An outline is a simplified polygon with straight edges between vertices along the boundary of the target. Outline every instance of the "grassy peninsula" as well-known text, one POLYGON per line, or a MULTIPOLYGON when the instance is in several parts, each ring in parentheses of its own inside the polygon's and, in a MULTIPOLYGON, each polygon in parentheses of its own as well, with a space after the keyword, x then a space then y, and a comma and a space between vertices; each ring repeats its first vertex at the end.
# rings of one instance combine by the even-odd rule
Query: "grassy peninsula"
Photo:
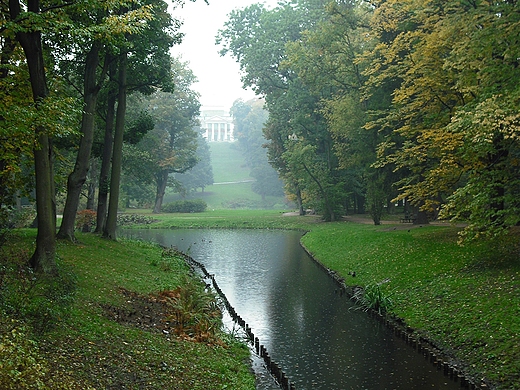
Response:
MULTIPOLYGON (((25 355, 26 379, 36 374, 29 369, 37 364, 45 375, 39 380, 52 386, 52 378, 61 378, 60 383, 71 384, 60 388, 125 388, 226 389, 254 389, 254 380, 247 365, 248 350, 222 333, 212 339, 200 340, 189 334, 177 334, 171 329, 159 328, 133 318, 130 314, 147 306, 156 311, 161 291, 172 291, 190 284, 189 270, 180 257, 165 253, 151 244, 124 241, 110 242, 90 234, 78 234, 81 244, 59 243, 60 266, 63 272, 62 295, 48 298, 60 304, 53 309, 42 300, 36 302, 45 310, 43 314, 30 305, 45 286, 30 287, 31 278, 28 274, 26 287, 5 284, 7 272, 17 272, 24 277, 23 261, 29 254, 34 231, 19 231, 4 249, 2 268, 2 308, 23 307, 26 319, 11 318, 9 323, 2 322, 2 329, 12 330, 4 345, 20 345, 25 355), (54 318, 59 326, 47 329, 31 328, 28 323, 45 324, 46 316, 54 318), (67 300, 67 286, 72 277, 75 286, 73 298, 67 300), (28 296, 19 295, 20 291, 28 291, 28 296)), ((459 247, 456 227, 432 225, 420 227, 388 221, 378 226, 348 217, 342 222, 323 223, 315 216, 286 215, 279 211, 234 211, 219 210, 196 214, 163 214, 151 217, 156 221, 146 227, 183 228, 238 228, 297 229, 309 232, 301 239, 304 246, 319 261, 345 279, 347 285, 368 286, 377 285, 381 293, 391 301, 390 312, 403 319, 417 334, 430 339, 476 378, 485 379, 489 387, 503 390, 520 388, 520 251, 518 231, 497 242, 481 242, 459 247)), ((141 318, 155 315, 148 312, 141 318)))

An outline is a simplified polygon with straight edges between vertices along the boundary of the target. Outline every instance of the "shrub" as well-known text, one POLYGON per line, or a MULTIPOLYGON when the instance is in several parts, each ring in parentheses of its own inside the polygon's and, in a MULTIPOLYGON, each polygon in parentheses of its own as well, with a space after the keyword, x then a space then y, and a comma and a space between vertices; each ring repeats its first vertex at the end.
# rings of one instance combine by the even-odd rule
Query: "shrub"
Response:
POLYGON ((205 290, 203 285, 188 277, 183 284, 175 290, 161 292, 172 312, 169 319, 175 322, 177 332, 181 337, 192 338, 198 341, 210 342, 215 340, 215 336, 222 327, 222 313, 218 305, 216 296, 209 291, 205 290))
POLYGON ((163 205, 162 211, 168 213, 191 213, 204 212, 207 208, 207 203, 200 199, 194 200, 182 200, 173 202, 163 205))
POLYGON ((90 232, 94 226, 96 222, 96 218, 97 214, 94 210, 85 209, 77 212, 75 224, 76 229, 80 230, 80 229, 84 232, 90 232))

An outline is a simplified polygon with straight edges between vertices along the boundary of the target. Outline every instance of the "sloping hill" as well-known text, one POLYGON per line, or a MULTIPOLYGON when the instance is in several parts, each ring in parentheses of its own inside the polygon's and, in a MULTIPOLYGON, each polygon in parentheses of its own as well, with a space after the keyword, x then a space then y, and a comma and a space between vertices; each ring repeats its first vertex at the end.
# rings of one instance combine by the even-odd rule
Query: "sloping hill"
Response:
MULTIPOLYGON (((245 159, 234 143, 216 142, 211 142, 210 146, 211 160, 214 179, 214 184, 205 188, 204 192, 197 192, 189 198, 202 199, 208 204, 208 209, 259 208, 264 208, 269 209, 278 208, 283 209, 285 205, 285 199, 282 197, 266 197, 265 201, 257 194, 252 191, 251 186, 252 179, 249 168, 245 166, 245 159)), ((177 194, 165 195, 164 204, 180 198, 177 194)))
POLYGON ((223 143, 213 142, 209 144, 210 146, 211 160, 214 178, 214 183, 234 182, 238 182, 246 180, 251 180, 249 168, 245 166, 245 160, 242 154, 238 149, 236 143, 223 143))

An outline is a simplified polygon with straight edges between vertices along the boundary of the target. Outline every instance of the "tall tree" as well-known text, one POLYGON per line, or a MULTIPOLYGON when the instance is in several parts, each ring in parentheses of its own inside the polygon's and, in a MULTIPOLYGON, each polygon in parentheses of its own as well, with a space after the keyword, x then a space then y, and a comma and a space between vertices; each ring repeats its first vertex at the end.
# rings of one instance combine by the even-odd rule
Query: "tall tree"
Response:
POLYGON ((517 102, 518 86, 514 80, 518 77, 517 50, 518 41, 517 6, 510 2, 446 2, 410 0, 380 2, 374 13, 373 30, 382 42, 371 54, 372 61, 366 73, 369 78, 367 85, 376 88, 386 80, 400 80, 393 92, 392 108, 377 120, 377 124, 395 129, 392 138, 381 144, 381 162, 393 166, 405 174, 399 182, 400 198, 410 200, 423 213, 441 210, 441 216, 472 221, 465 230, 465 237, 493 236, 518 222, 518 174, 514 167, 519 148, 516 140, 518 117, 512 105, 517 102))
POLYGON ((101 233, 104 231, 106 224, 106 219, 108 207, 109 181, 113 143, 113 131, 115 120, 115 110, 117 98, 117 82, 115 81, 117 69, 117 64, 111 53, 106 53, 106 61, 110 63, 108 72, 109 76, 109 82, 107 87, 106 106, 105 104, 106 111, 104 117, 104 128, 102 146, 100 151, 101 165, 99 175, 99 185, 95 233, 101 233))
MULTIPOLYGON (((108 68, 114 56, 104 54, 113 50, 114 43, 124 41, 124 34, 141 34, 152 17, 151 6, 146 4, 131 10, 127 10, 121 14, 110 15, 112 10, 107 11, 105 5, 92 3, 92 11, 86 14, 80 6, 68 7, 68 12, 77 25, 82 28, 83 32, 75 43, 73 51, 76 55, 71 59, 71 52, 66 52, 61 60, 63 64, 62 68, 68 79, 72 82, 77 79, 83 83, 82 94, 84 106, 80 129, 81 137, 79 143, 74 167, 67 180, 67 192, 62 221, 57 237, 75 240, 74 231, 76 214, 79 204, 81 192, 87 177, 90 164, 90 156, 94 139, 94 129, 98 95, 103 85, 108 68), (102 57, 106 58, 102 67, 98 66, 102 57), (70 64, 82 63, 79 68, 70 64), (75 75, 80 72, 81 78, 75 75), (84 47, 89 47, 84 53, 84 47), (72 74, 67 73, 72 69, 72 74)), ((73 40, 75 38, 64 33, 60 33, 58 37, 73 40)), ((121 6, 115 3, 116 8, 121 6)))
POLYGON ((375 160, 378 132, 375 128, 369 131, 364 128, 369 111, 374 110, 380 104, 380 99, 365 99, 361 93, 364 81, 363 65, 358 62, 359 55, 372 44, 366 40, 367 27, 367 16, 371 10, 358 1, 345 1, 343 2, 330 2, 325 8, 324 16, 314 29, 306 31, 302 34, 302 39, 288 44, 286 49, 288 57, 284 64, 295 71, 302 82, 312 93, 320 98, 318 109, 324 116, 327 123, 326 129, 330 136, 333 151, 338 160, 338 164, 334 180, 342 187, 341 191, 345 192, 345 209, 352 207, 359 212, 364 212, 365 191, 371 176, 364 173, 375 160))
POLYGON ((115 118, 115 126, 112 156, 112 164, 110 180, 111 184, 107 218, 103 233, 103 237, 109 239, 116 240, 117 214, 119 201, 120 183, 122 160, 122 155, 125 119, 126 110, 127 88, 127 76, 128 54, 125 50, 119 57, 118 66, 118 94, 117 101, 118 103, 115 118))
POLYGON ((205 188, 205 187, 213 184, 214 182, 213 171, 211 163, 210 147, 207 141, 199 131, 197 142, 196 154, 197 162, 195 166, 183 173, 175 174, 175 178, 186 192, 195 192, 200 188, 203 193, 205 188))
MULTIPOLYGON (((36 179, 36 201, 38 230, 35 251, 30 260, 30 265, 39 272, 52 274, 56 272, 56 243, 55 239, 56 221, 56 209, 54 192, 52 140, 49 129, 44 122, 35 126, 35 136, 36 144, 34 148, 34 159, 36 179)), ((31 22, 30 14, 37 15, 41 13, 40 0, 28 0, 27 5, 27 13, 23 11, 21 3, 17 0, 9 0, 10 19, 17 24, 16 37, 23 48, 28 66, 33 99, 36 109, 44 106, 49 95, 45 66, 41 34, 43 26, 31 22)))
POLYGON ((182 173, 193 167, 197 161, 195 154, 197 143, 197 133, 194 129, 198 124, 200 105, 197 93, 191 89, 191 85, 195 82, 196 78, 186 64, 176 59, 173 63, 174 80, 176 87, 173 93, 156 92, 149 102, 156 124, 154 131, 144 139, 142 145, 148 150, 153 151, 154 158, 157 163, 154 174, 156 182, 156 199, 153 211, 157 213, 161 212, 162 203, 170 175, 174 173, 182 173))
POLYGON ((67 238, 75 242, 74 231, 76 213, 78 209, 81 191, 87 177, 90 163, 90 154, 94 138, 94 123, 98 93, 105 75, 106 67, 101 71, 99 77, 97 73, 100 55, 101 42, 97 40, 91 43, 91 47, 86 56, 83 94, 84 104, 84 109, 81 126, 81 136, 75 165, 73 170, 68 177, 67 186, 67 195, 63 213, 62 223, 57 234, 57 238, 67 238))
POLYGON ((127 36, 127 41, 120 44, 118 87, 118 105, 116 116, 112 157, 112 167, 110 185, 110 194, 107 219, 103 232, 103 237, 116 240, 116 229, 119 198, 123 141, 127 93, 137 91, 146 94, 150 94, 159 87, 166 91, 173 89, 172 69, 168 51, 172 45, 179 42, 182 36, 176 31, 179 25, 178 21, 173 21, 167 11, 167 4, 161 0, 150 0, 150 7, 153 11, 153 16, 142 33, 134 36, 127 36), (120 107, 123 103, 125 107, 120 107))
MULTIPOLYGON (((23 172, 32 172, 31 160, 33 143, 30 141, 34 138, 27 120, 30 114, 27 110, 32 111, 31 104, 31 89, 26 66, 19 66, 24 63, 24 54, 16 39, 15 34, 8 34, 2 31, 0 49, 0 246, 2 244, 9 227, 9 208, 15 204, 15 198, 16 194, 28 196, 28 188, 33 188, 32 175, 27 175, 23 172)), ((10 17, 7 9, 2 8, 0 15, 2 19, 2 26, 6 26, 9 21, 10 17)))
POLYGON ((268 149, 269 159, 287 183, 293 183, 285 187, 300 195, 307 190, 307 196, 299 196, 300 199, 313 199, 313 205, 324 212, 324 218, 333 220, 337 218, 341 195, 335 182, 338 178, 336 172, 337 160, 332 151, 332 140, 326 128, 326 123, 319 107, 320 96, 314 93, 305 85, 292 68, 283 61, 287 59, 286 44, 302 39, 303 30, 314 28, 324 15, 325 1, 309 1, 302 0, 297 2, 281 2, 277 8, 269 11, 257 4, 232 13, 225 29, 219 33, 217 41, 224 45, 223 54, 230 53, 238 60, 245 74, 243 78, 244 84, 253 87, 258 94, 264 95, 270 118, 264 129, 268 149), (289 145, 292 138, 297 139, 314 150, 314 155, 306 154, 316 160, 310 164, 307 160, 306 167, 325 167, 318 176, 310 170, 303 169, 298 175, 290 171, 294 164, 287 162, 295 148, 289 145))

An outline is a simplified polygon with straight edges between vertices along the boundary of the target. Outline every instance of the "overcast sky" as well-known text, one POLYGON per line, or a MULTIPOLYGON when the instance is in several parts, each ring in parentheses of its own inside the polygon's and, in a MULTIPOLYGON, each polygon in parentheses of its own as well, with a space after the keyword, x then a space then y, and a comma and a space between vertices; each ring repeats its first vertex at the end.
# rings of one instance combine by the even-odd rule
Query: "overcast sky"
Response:
POLYGON ((200 100, 203 107, 213 107, 217 106, 229 110, 236 99, 240 98, 247 100, 254 97, 254 93, 250 90, 246 91, 242 89, 239 66, 231 56, 227 55, 223 58, 219 54, 219 47, 215 45, 215 37, 219 29, 222 29, 229 13, 236 8, 242 9, 253 3, 263 3, 270 7, 276 6, 277 0, 209 0, 209 5, 205 4, 204 0, 198 0, 194 3, 187 0, 185 6, 172 11, 173 17, 184 21, 181 31, 185 34, 183 43, 174 47, 172 53, 176 56, 180 55, 183 61, 188 61, 190 68, 194 73, 199 81, 192 88, 201 94, 200 100))

